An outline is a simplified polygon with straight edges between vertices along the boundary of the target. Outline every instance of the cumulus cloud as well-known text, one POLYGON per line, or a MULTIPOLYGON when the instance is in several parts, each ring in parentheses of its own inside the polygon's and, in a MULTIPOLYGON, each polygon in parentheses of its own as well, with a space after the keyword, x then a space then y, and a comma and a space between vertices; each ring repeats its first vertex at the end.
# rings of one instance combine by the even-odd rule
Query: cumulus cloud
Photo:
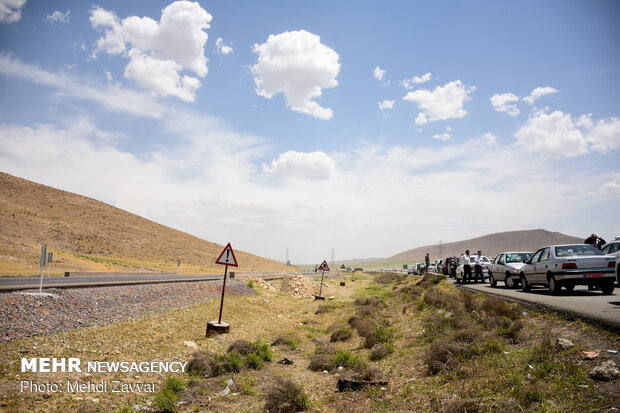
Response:
POLYGON ((531 116, 525 124, 515 134, 517 145, 525 147, 531 152, 547 157, 573 157, 595 151, 603 153, 620 148, 620 120, 613 117, 607 120, 592 121, 590 115, 583 115, 573 121, 571 114, 566 114, 561 111, 555 111, 549 114, 539 110, 531 116))
POLYGON ((321 151, 306 153, 292 151, 288 151, 279 155, 278 159, 272 161, 269 167, 263 163, 262 167, 264 172, 270 174, 301 178, 306 180, 317 181, 325 180, 335 175, 336 171, 336 164, 328 155, 321 151))
POLYGON ((225 44, 222 37, 220 37, 216 40, 215 44, 216 46, 215 53, 218 54, 227 55, 233 52, 233 48, 232 47, 225 44))
POLYGON ((435 139, 447 141, 448 140, 452 137, 450 133, 452 129, 450 128, 452 127, 446 127, 446 132, 442 134, 437 134, 433 135, 434 140, 435 139))
POLYGON ((207 59, 204 55, 204 49, 208 36, 204 30, 210 27, 211 15, 196 2, 182 0, 174 2, 164 8, 159 22, 147 17, 131 16, 121 20, 112 12, 98 7, 91 10, 90 22, 93 29, 102 30, 105 34, 97 39, 92 57, 96 58, 99 52, 103 52, 114 55, 122 54, 130 60, 125 70, 125 77, 134 80, 142 87, 150 90, 155 94, 163 96, 172 95, 186 101, 194 101, 196 88, 200 87, 200 80, 186 75, 181 76, 179 72, 184 69, 193 70, 200 78, 207 75, 207 59), (149 79, 154 75, 157 79, 149 79))
POLYGON ((420 126, 425 124, 430 121, 444 120, 463 117, 468 113, 462 108, 465 102, 471 100, 469 94, 475 91, 475 87, 467 87, 459 80, 448 83, 443 86, 438 86, 432 91, 426 89, 422 89, 411 92, 404 96, 403 100, 417 103, 418 106, 421 111, 416 118, 415 123, 420 126))
POLYGON ((395 101, 393 100, 382 100, 384 101, 377 103, 379 104, 379 108, 382 112, 385 109, 391 109, 394 107, 395 101))
POLYGON ((431 72, 428 72, 421 76, 413 76, 412 78, 406 79, 401 80, 400 83, 407 89, 411 89, 413 88, 415 84, 419 84, 428 82, 432 77, 432 76, 431 72))
POLYGON ((378 66, 374 69, 374 73, 373 71, 374 76, 377 80, 382 81, 384 76, 386 72, 387 71, 382 69, 378 66))
POLYGON ((598 191, 599 195, 605 195, 620 196, 620 174, 613 174, 610 181, 603 183, 600 187, 598 191))
POLYGON ((517 102, 521 99, 513 93, 504 93, 502 94, 494 94, 490 99, 495 111, 508 113, 512 117, 519 115, 520 111, 513 102, 517 102))
POLYGON ((276 93, 282 93, 286 96, 287 105, 291 110, 313 116, 322 119, 332 119, 333 113, 332 109, 322 107, 314 100, 320 97, 324 88, 330 88, 338 85, 336 78, 340 70, 339 55, 332 49, 321 43, 320 36, 301 30, 281 33, 277 35, 270 35, 265 43, 255 44, 253 49, 258 55, 258 60, 250 69, 253 75, 257 94, 271 99, 276 93))
POLYGON ((551 87, 537 87, 531 92, 529 96, 523 98, 523 100, 531 105, 538 99, 543 96, 550 94, 558 93, 558 90, 555 89, 551 87))
POLYGON ((485 134, 484 133, 483 137, 487 144, 488 144, 492 145, 496 143, 497 139, 497 137, 493 134, 489 132, 485 134))
POLYGON ((10 24, 18 21, 22 18, 21 11, 22 7, 26 4, 26 0, 0 0, 0 23, 5 23, 10 24))
POLYGON ((71 18, 70 14, 70 10, 68 10, 64 13, 63 13, 59 11, 54 11, 52 14, 48 14, 45 19, 46 22, 50 22, 52 24, 58 23, 65 24, 70 22, 71 18))

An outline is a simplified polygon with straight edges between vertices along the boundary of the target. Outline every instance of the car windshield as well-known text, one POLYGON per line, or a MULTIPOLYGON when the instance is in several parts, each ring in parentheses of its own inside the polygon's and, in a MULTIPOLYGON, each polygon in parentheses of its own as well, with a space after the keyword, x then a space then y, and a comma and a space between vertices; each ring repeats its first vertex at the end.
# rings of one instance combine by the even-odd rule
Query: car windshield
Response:
POLYGON ((604 255, 601 251, 592 246, 588 244, 577 244, 579 245, 556 246, 555 249, 555 255, 558 257, 583 256, 604 255))
POLYGON ((530 253, 510 253, 506 254, 506 263, 516 263, 528 261, 532 256, 534 254, 530 253))

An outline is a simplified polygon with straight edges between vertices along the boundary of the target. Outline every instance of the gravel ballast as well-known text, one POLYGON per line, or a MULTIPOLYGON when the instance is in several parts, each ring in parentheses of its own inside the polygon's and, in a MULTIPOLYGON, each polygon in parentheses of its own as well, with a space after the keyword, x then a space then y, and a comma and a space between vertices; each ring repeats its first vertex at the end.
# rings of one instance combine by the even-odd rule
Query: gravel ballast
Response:
MULTIPOLYGON (((222 281, 157 284, 70 289, 46 289, 42 295, 36 290, 0 294, 0 343, 19 338, 49 334, 82 327, 90 327, 140 316, 148 313, 164 311, 173 308, 197 303, 220 296, 222 288, 222 281)), ((237 295, 254 294, 254 290, 238 280, 227 280, 226 295, 237 295)))

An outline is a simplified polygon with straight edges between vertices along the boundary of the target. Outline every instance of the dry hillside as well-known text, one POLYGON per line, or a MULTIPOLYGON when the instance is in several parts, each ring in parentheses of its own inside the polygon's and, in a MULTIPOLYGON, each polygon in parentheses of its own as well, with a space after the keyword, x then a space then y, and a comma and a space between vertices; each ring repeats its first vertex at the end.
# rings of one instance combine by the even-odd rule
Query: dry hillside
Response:
POLYGON ((541 247, 548 245, 578 243, 582 243, 583 239, 556 232, 552 232, 542 229, 511 231, 491 234, 467 240, 442 244, 442 257, 439 256, 439 244, 420 247, 402 252, 388 259, 389 260, 419 260, 423 258, 428 251, 432 260, 450 256, 458 256, 468 249, 472 252, 482 250, 483 254, 491 258, 503 251, 534 251, 541 247))
MULTIPOLYGON (((203 240, 92 199, 42 185, 0 172, 0 274, 37 274, 40 270, 39 266, 41 246, 45 243, 54 255, 52 273, 60 273, 67 271, 156 271, 175 272, 177 259, 181 259, 181 273, 221 272, 224 268, 214 263, 224 246, 203 240)), ((240 251, 234 251, 240 266, 236 271, 279 271, 287 269, 283 264, 240 251)))

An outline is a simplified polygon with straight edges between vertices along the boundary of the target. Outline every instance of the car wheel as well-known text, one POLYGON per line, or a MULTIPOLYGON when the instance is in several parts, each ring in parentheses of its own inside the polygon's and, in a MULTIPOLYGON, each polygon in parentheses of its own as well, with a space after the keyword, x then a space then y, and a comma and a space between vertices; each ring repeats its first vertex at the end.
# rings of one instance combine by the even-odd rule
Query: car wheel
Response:
POLYGON ((515 287, 515 283, 513 277, 512 278, 508 272, 506 275, 505 282, 505 286, 510 289, 516 288, 515 287))
POLYGON ((523 291, 528 292, 530 291, 531 287, 527 281, 526 277, 522 273, 521 278, 521 286, 523 291))
POLYGON ((561 287, 560 286, 555 279, 553 275, 550 275, 548 279, 548 286, 550 293, 554 295, 558 295, 560 291, 561 287))
POLYGON ((603 280, 601 283, 601 290, 604 295, 609 295, 613 293, 614 289, 614 284, 613 280, 603 280))
POLYGON ((497 282, 494 278, 492 273, 490 271, 489 274, 489 283, 491 287, 496 287, 497 283, 497 282))
POLYGON ((568 293, 573 292, 575 288, 575 284, 569 283, 570 284, 566 284, 564 287, 568 293))

